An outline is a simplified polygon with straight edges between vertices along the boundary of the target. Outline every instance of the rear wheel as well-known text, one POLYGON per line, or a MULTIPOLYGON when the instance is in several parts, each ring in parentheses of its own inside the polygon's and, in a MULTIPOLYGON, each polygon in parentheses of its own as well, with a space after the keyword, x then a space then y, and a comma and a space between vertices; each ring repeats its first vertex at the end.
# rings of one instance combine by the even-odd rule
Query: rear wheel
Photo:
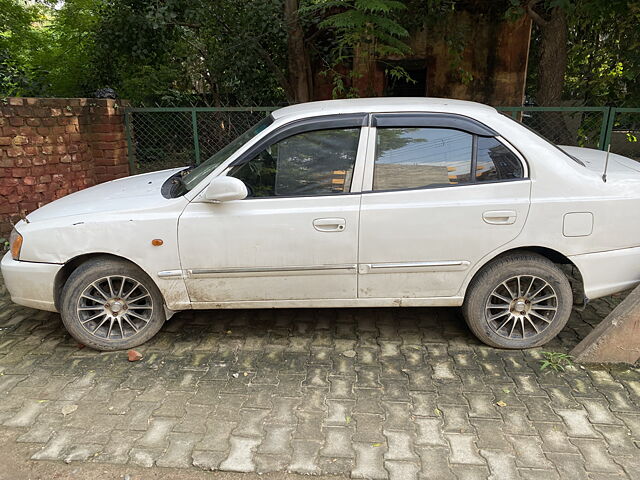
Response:
POLYGON ((516 349, 540 346, 554 338, 565 326, 569 318, 573 302, 573 293, 567 277, 555 264, 546 258, 533 253, 525 252, 506 256, 495 261, 483 268, 470 284, 463 307, 463 313, 470 328, 481 341, 495 347, 516 349))
POLYGON ((97 258, 83 264, 74 271, 65 284, 60 302, 62 320, 69 333, 78 341, 97 350, 115 350, 131 348, 146 342, 158 332, 165 320, 162 296, 154 283, 149 276, 137 267, 126 262, 107 258, 97 258))

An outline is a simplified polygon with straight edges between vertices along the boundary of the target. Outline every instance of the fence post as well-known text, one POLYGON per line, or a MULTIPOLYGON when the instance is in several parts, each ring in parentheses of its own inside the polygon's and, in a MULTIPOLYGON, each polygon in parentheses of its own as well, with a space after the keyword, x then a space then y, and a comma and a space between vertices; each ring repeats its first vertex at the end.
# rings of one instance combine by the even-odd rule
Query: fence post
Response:
POLYGON ((611 107, 604 107, 602 115, 602 120, 600 133, 598 143, 598 148, 601 150, 606 150, 607 148, 606 139, 609 126, 609 121, 611 114, 611 107))
POLYGON ((192 109, 191 114, 192 119, 193 139, 194 144, 195 164, 198 165, 200 164, 200 153, 199 140, 197 120, 197 113, 195 109, 192 109))
POLYGON ((132 135, 132 129, 131 112, 129 108, 126 108, 125 113, 125 125, 127 148, 127 152, 130 172, 130 176, 136 174, 136 170, 135 166, 133 146, 132 135))
POLYGON ((617 114, 617 107, 609 107, 609 113, 607 123, 606 131, 604 137, 603 143, 601 147, 602 150, 607 150, 611 142, 613 129, 614 127, 616 114, 617 114))

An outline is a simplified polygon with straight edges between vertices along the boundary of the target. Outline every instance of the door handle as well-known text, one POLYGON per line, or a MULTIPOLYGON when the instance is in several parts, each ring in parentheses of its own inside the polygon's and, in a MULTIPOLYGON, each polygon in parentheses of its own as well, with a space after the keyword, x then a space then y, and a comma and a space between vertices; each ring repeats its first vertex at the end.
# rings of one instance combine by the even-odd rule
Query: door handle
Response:
POLYGON ((517 212, 510 210, 506 210, 504 211, 488 211, 483 213, 483 219, 486 223, 496 225, 510 225, 515 223, 517 218, 517 212))
POLYGON ((344 218, 320 218, 313 221, 313 225, 316 230, 322 232, 336 232, 343 231, 346 227, 346 222, 344 218))

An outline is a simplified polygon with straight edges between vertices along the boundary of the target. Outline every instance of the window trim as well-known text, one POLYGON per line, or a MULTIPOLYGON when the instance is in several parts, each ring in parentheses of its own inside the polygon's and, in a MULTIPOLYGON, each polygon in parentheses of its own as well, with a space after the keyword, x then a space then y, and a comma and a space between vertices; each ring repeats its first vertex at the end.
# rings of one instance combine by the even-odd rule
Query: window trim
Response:
POLYGON ((359 128, 362 135, 362 128, 366 127, 368 123, 368 113, 357 113, 353 114, 330 115, 311 117, 291 122, 280 127, 260 140, 235 160, 228 165, 228 168, 238 166, 247 163, 252 160, 255 156, 268 147, 278 142, 295 135, 312 131, 354 128, 359 128))
POLYGON ((357 113, 353 114, 344 114, 317 116, 297 120, 280 127, 260 140, 235 160, 230 163, 220 175, 227 176, 233 168, 249 163, 262 151, 272 145, 295 135, 316 131, 340 129, 358 129, 358 140, 353 172, 349 191, 341 193, 314 195, 276 195, 264 197, 246 197, 243 201, 305 198, 321 198, 328 197, 333 198, 357 194, 361 194, 362 188, 362 172, 366 158, 366 148, 368 140, 369 130, 368 126, 370 114, 366 113, 357 113))
MULTIPOLYGON (((524 156, 507 140, 492 129, 493 135, 477 135, 466 129, 450 127, 439 124, 430 124, 422 128, 442 128, 462 131, 472 135, 472 153, 470 179, 468 183, 445 185, 438 184, 400 189, 378 190, 373 190, 377 133, 374 119, 387 114, 372 114, 372 125, 369 129, 369 139, 367 150, 364 180, 362 194, 377 193, 384 193, 457 187, 464 187, 478 185, 491 185, 499 183, 530 181, 530 171, 528 163, 524 156), (516 156, 522 166, 523 178, 494 180, 492 181, 478 182, 474 173, 477 166, 477 136, 494 138, 516 156)), ((410 114, 411 117, 428 116, 431 121, 434 116, 443 117, 451 116, 448 114, 410 114)), ((389 127, 385 126, 380 128, 399 128, 421 126, 416 124, 421 122, 417 120, 410 125, 400 124, 389 127)), ((405 114, 393 114, 397 118, 409 116, 405 114)), ((475 121, 467 117, 451 114, 456 117, 460 117, 475 121)), ((484 127, 480 122, 476 123, 484 127)))
POLYGON ((480 122, 472 118, 457 114, 433 113, 377 113, 372 114, 371 125, 373 127, 387 128, 392 127, 409 127, 442 128, 453 129, 463 131, 475 135, 487 137, 494 137, 499 136, 497 132, 480 122))

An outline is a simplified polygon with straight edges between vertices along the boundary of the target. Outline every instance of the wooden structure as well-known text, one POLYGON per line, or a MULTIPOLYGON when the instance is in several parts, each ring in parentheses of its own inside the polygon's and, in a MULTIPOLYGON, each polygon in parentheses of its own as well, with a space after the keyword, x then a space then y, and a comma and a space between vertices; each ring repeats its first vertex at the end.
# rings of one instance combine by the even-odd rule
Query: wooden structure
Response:
POLYGON ((640 287, 638 287, 622 302, 586 337, 574 348, 571 353, 577 363, 620 363, 635 364, 640 358, 640 287))

